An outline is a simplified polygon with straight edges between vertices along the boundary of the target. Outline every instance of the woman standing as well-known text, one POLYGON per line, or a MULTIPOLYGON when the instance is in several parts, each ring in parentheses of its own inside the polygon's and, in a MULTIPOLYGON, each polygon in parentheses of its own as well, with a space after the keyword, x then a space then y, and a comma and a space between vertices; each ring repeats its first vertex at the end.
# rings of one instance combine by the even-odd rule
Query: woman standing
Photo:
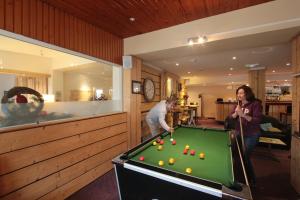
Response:
MULTIPOLYGON (((252 186, 255 186, 256 180, 254 171, 253 166, 250 159, 251 154, 254 148, 257 144, 259 139, 260 131, 260 124, 262 116, 262 108, 261 101, 255 98, 254 94, 251 88, 245 85, 241 85, 236 91, 237 99, 239 103, 234 109, 230 115, 233 118, 241 121, 243 133, 245 148, 245 156, 248 172, 249 179, 252 186)), ((240 136, 241 130, 240 123, 236 123, 237 125, 235 128, 238 137, 242 137, 240 136)))

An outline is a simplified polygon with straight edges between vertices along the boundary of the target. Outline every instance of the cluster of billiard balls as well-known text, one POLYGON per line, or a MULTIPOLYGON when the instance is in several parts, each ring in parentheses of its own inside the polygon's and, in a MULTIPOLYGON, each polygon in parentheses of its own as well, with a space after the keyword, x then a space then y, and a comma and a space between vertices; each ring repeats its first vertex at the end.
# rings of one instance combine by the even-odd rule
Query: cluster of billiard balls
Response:
MULTIPOLYGON (((158 138, 152 143, 155 147, 158 144, 157 150, 161 151, 163 148, 164 140, 159 138, 158 138)), ((186 145, 184 150, 183 153, 187 155, 190 148, 190 146, 189 145, 186 145)), ((174 158, 170 158, 169 160, 169 164, 172 165, 175 163, 175 159, 174 158)), ((205 155, 202 151, 199 155, 200 160, 205 158, 205 155)), ((192 168, 186 168, 186 173, 191 174, 192 172, 192 168)), ((160 160, 158 163, 159 166, 163 166, 164 165, 164 161, 160 160)), ((189 154, 194 156, 196 152, 194 151, 196 150, 191 150, 189 154)), ((172 145, 176 145, 176 141, 172 138, 169 140, 172 141, 172 145)), ((141 161, 144 161, 144 156, 142 156, 138 159, 141 161)))
MULTIPOLYGON (((183 154, 187 155, 190 148, 189 144, 188 146, 187 144, 184 149, 183 154)), ((202 151, 199 155, 200 160, 201 159, 204 159, 205 157, 205 155, 202 151)), ((190 155, 194 156, 196 152, 194 151, 196 150, 191 150, 190 153, 190 155)))

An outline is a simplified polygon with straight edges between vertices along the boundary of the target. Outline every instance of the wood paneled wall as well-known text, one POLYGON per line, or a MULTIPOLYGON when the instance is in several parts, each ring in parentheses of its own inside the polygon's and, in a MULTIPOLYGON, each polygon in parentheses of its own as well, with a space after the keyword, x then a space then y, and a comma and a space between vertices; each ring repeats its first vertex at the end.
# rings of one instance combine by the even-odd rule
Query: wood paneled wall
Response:
POLYGON ((52 44, 89 55, 115 63, 122 64, 123 46, 123 39, 122 39, 80 19, 45 3, 40 0, 0 0, 0 29, 2 29, 52 44))
MULTIPOLYGON (((298 132, 300 131, 300 124, 299 120, 300 116, 300 35, 297 36, 292 42, 292 63, 294 76, 293 80, 292 101, 292 131, 293 133, 298 132)), ((295 135, 292 139, 291 152, 291 182, 297 192, 300 193, 300 153, 299 155, 300 149, 300 139, 299 135, 295 135)))
POLYGON ((123 72, 123 97, 124 95, 123 104, 123 108, 128 114, 128 129, 130 130, 128 133, 128 147, 131 148, 141 143, 141 125, 140 121, 141 117, 141 94, 133 94, 132 91, 132 80, 139 81, 141 81, 141 67, 142 63, 141 59, 134 57, 132 57, 132 61, 133 65, 131 69, 124 69, 123 72))
POLYGON ((127 149, 127 137, 128 133, 127 124, 127 113, 120 113, 111 115, 73 121, 51 125, 45 125, 28 129, 0 133, 0 198, 3 199, 64 199, 73 193, 94 180, 108 171, 112 168, 111 159, 127 149))
POLYGON ((141 76, 142 84, 146 78, 149 78, 153 80, 155 85, 155 97, 153 101, 151 102, 147 102, 142 94, 141 103, 141 124, 142 132, 141 130, 142 137, 143 137, 147 136, 150 132, 149 128, 145 120, 146 115, 151 108, 161 100, 161 85, 162 81, 161 80, 162 76, 162 72, 154 69, 143 64, 141 69, 142 73, 141 76))

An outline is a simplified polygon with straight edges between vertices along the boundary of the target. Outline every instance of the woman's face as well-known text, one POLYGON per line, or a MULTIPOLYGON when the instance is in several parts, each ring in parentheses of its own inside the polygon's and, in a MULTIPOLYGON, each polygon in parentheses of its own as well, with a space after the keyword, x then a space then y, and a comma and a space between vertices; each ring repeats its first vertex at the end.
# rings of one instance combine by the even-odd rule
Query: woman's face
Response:
POLYGON ((237 99, 240 101, 245 101, 246 99, 246 95, 244 89, 239 89, 237 93, 237 99))

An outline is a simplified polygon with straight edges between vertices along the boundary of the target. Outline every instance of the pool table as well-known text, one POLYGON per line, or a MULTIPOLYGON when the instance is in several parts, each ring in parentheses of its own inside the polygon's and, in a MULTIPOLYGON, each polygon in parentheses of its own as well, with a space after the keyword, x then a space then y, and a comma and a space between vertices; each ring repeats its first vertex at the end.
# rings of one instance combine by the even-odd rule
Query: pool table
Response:
POLYGON ((172 145, 170 133, 166 132, 160 134, 148 140, 114 159, 113 161, 117 179, 120 199, 220 199, 252 199, 250 188, 245 184, 246 176, 243 172, 241 166, 243 162, 237 147, 235 137, 230 132, 225 130, 188 127, 176 127, 172 137, 177 143, 172 145), (162 144, 157 143, 158 137, 165 142, 162 144), (184 154, 187 144, 189 147, 187 154, 184 154), (173 158, 174 163, 169 163, 169 158, 173 158), (163 146, 161 150, 157 149, 159 145, 163 146), (204 157, 200 158, 200 153, 204 153, 204 157), (159 165, 159 161, 163 161, 164 165, 159 165), (196 151, 194 155, 190 155, 192 151, 196 151), (190 168, 191 172, 187 172, 187 168, 190 168))

